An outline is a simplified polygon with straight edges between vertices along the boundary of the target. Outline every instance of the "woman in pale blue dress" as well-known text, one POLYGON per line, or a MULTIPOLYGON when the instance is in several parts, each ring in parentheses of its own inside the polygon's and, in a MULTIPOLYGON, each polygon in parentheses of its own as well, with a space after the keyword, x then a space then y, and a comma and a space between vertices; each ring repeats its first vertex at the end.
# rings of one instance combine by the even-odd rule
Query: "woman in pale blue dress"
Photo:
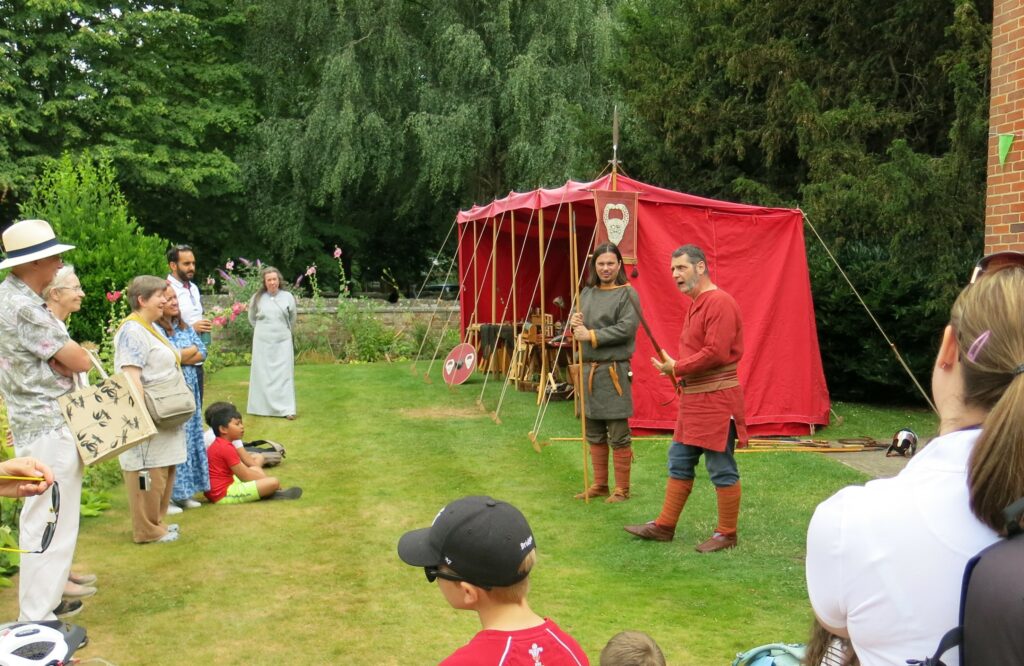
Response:
POLYGON ((204 361, 207 353, 205 345, 194 329, 180 318, 180 310, 176 293, 172 286, 168 286, 166 292, 167 301, 163 308, 163 315, 157 323, 173 345, 180 350, 182 371, 187 385, 192 391, 197 407, 195 413, 185 424, 187 460, 177 466, 172 493, 172 502, 182 509, 198 508, 202 505, 192 497, 196 494, 209 490, 209 474, 202 419, 202 400, 196 365, 204 361))
POLYGON ((296 319, 296 303, 291 294, 281 288, 283 283, 280 272, 275 268, 267 266, 261 273, 262 285, 249 302, 248 317, 254 329, 247 413, 254 415, 295 418, 294 359, 292 332, 296 319))

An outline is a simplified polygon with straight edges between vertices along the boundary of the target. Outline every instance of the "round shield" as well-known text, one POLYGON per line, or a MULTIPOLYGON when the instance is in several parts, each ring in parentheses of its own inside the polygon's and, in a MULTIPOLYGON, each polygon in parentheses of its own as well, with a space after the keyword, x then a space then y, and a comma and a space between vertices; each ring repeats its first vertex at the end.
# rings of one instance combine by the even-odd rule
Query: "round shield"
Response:
POLYGON ((458 385, 464 383, 471 375, 476 368, 477 354, 473 345, 466 343, 461 343, 454 348, 445 359, 442 371, 444 381, 449 385, 458 385))

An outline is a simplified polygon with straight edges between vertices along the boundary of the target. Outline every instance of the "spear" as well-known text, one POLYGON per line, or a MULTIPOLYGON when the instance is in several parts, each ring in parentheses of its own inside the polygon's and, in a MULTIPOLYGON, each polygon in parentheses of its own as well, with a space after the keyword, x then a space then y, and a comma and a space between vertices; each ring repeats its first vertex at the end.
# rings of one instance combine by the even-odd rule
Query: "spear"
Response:
MULTIPOLYGON (((627 289, 629 294, 630 300, 639 318, 641 324, 655 350, 663 360, 667 362, 670 358, 663 348, 658 344, 650 327, 644 317, 638 300, 635 291, 631 288, 627 289)), ((668 376, 675 389, 678 390, 679 386, 674 373, 668 376)))

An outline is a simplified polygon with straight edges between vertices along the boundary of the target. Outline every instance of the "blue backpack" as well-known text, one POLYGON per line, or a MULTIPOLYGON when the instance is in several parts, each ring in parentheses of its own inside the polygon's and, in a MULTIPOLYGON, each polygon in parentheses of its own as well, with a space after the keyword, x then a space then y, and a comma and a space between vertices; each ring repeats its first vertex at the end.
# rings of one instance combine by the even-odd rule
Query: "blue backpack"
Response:
POLYGON ((775 643, 760 646, 738 655, 731 666, 800 666, 805 656, 805 646, 800 644, 791 644, 775 643))

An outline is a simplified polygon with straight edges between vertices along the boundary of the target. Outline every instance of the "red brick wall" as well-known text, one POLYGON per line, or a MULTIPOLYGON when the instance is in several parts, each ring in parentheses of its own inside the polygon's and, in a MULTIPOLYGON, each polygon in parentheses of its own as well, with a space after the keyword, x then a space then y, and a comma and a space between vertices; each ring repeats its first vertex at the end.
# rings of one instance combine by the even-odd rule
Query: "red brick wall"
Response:
POLYGON ((1024 4, 1019 0, 994 0, 991 78, 990 129, 987 179, 985 253, 1009 249, 1024 250, 1024 4), (1000 166, 998 156, 999 134, 1015 133, 1016 137, 1004 164, 1000 166))

